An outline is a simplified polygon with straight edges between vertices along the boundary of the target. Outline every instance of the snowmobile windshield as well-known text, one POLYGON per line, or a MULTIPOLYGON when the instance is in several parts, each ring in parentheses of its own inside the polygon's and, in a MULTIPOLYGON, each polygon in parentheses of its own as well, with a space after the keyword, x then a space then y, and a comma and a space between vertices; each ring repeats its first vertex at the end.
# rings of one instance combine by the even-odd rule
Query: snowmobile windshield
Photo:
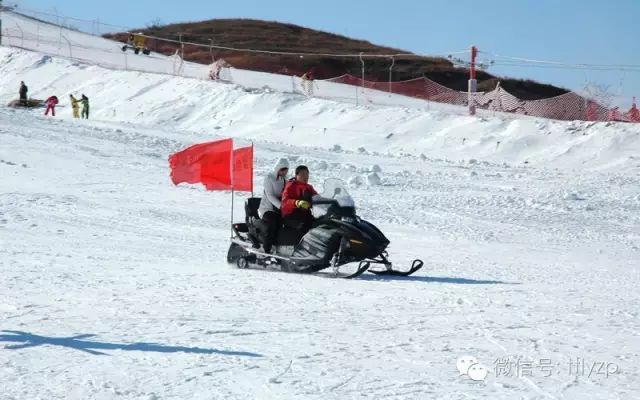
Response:
POLYGON ((319 194, 325 198, 336 199, 340 197, 346 196, 350 197, 350 196, 347 190, 346 185, 341 179, 331 178, 326 180, 325 179, 323 192, 319 194))
POLYGON ((312 210, 314 217, 319 218, 325 216, 351 217, 355 215, 355 206, 352 198, 348 192, 345 183, 339 179, 331 178, 333 179, 327 179, 324 183, 324 188, 317 198, 314 196, 313 210, 312 210), (326 199, 335 200, 332 204, 322 204, 326 199))

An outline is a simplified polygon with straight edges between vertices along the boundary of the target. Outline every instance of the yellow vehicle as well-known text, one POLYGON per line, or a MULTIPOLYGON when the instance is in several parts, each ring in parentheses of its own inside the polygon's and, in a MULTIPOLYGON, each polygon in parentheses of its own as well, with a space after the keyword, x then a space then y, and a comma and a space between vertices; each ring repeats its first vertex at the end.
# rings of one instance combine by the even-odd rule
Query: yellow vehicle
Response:
POLYGON ((124 52, 128 49, 132 49, 136 55, 141 52, 146 55, 150 55, 150 51, 145 45, 145 36, 141 32, 134 34, 130 34, 127 41, 127 44, 122 47, 122 51, 124 52))

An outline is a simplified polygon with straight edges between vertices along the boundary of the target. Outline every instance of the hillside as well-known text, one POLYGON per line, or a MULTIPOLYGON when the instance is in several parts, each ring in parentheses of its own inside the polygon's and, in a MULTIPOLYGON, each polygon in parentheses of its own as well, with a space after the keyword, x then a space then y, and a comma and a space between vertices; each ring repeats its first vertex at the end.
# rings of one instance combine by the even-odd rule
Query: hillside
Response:
MULTIPOLYGON (((182 41, 209 45, 209 38, 217 46, 257 49, 270 51, 351 54, 362 52, 369 54, 413 54, 405 50, 375 45, 367 41, 348 38, 344 36, 285 23, 247 19, 216 19, 206 21, 153 26, 133 31, 177 41, 182 33, 182 41)), ((361 76, 361 64, 357 58, 347 58, 274 55, 222 50, 211 51, 203 47, 186 45, 185 50, 185 60, 209 64, 212 58, 224 58, 237 68, 299 76, 313 67, 317 79, 332 78, 346 73, 361 76)), ((424 76, 452 89, 467 90, 468 70, 454 67, 450 61, 444 58, 411 56, 403 59, 396 59, 393 70, 393 79, 399 81, 424 76)), ((498 77, 479 70, 477 75, 479 91, 493 90, 499 80, 502 87, 521 99, 534 99, 547 98, 566 93, 565 89, 532 81, 498 77)), ((388 58, 377 59, 367 59, 365 66, 365 78, 374 81, 388 81, 390 62, 388 58)), ((175 43, 150 39, 146 45, 153 51, 168 55, 174 54, 179 45, 175 43)), ((126 41, 128 33, 114 33, 103 35, 107 38, 126 41)))

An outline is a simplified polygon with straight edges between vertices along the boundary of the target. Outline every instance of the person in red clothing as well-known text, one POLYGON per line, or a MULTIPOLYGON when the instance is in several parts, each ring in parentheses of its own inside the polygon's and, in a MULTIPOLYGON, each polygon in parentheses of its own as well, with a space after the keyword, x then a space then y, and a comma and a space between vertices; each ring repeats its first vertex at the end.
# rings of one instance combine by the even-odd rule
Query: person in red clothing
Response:
POLYGON ((286 184, 282 193, 281 210, 281 214, 284 225, 299 231, 300 238, 310 230, 313 221, 313 217, 311 213, 311 204, 312 198, 318 194, 314 188, 308 183, 309 177, 309 171, 306 166, 300 165, 295 170, 295 177, 289 180, 286 184))
POLYGON ((50 110, 52 112, 52 116, 56 117, 55 116, 55 105, 57 105, 59 101, 57 97, 55 96, 51 96, 45 101, 46 107, 45 116, 47 116, 50 110))

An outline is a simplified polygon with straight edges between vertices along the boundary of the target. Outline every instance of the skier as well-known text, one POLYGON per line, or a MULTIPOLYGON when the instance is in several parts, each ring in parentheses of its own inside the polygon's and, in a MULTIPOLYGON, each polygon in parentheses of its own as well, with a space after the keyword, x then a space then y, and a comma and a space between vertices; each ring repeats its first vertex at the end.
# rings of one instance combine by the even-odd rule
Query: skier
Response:
POLYGON ((264 253, 270 253, 277 236, 278 230, 281 224, 280 210, 282 193, 284 188, 289 166, 287 158, 281 158, 276 162, 273 172, 269 173, 265 176, 263 187, 264 191, 259 205, 258 212, 264 227, 262 231, 262 239, 264 253))
POLYGON ((88 119, 89 117, 89 101, 88 97, 83 94, 82 94, 80 102, 82 105, 82 110, 81 114, 83 119, 88 119))
POLYGON ((80 117, 79 112, 79 102, 71 93, 70 95, 70 99, 72 110, 73 118, 78 118, 80 117))
POLYGON ((52 116, 56 117, 55 116, 55 105, 57 105, 59 101, 58 102, 58 98, 54 95, 55 96, 50 96, 45 102, 45 103, 47 107, 45 112, 45 116, 47 116, 50 110, 52 112, 52 116))
POLYGON ((28 98, 27 96, 28 92, 28 88, 25 83, 21 80, 20 90, 19 88, 20 104, 23 106, 27 107, 28 105, 28 98))
POLYGON ((289 180, 286 184, 282 195, 281 210, 282 219, 285 225, 298 231, 299 240, 311 229, 313 218, 310 210, 312 197, 318 195, 317 191, 308 183, 309 175, 309 171, 306 166, 301 165, 295 168, 295 177, 289 180))

